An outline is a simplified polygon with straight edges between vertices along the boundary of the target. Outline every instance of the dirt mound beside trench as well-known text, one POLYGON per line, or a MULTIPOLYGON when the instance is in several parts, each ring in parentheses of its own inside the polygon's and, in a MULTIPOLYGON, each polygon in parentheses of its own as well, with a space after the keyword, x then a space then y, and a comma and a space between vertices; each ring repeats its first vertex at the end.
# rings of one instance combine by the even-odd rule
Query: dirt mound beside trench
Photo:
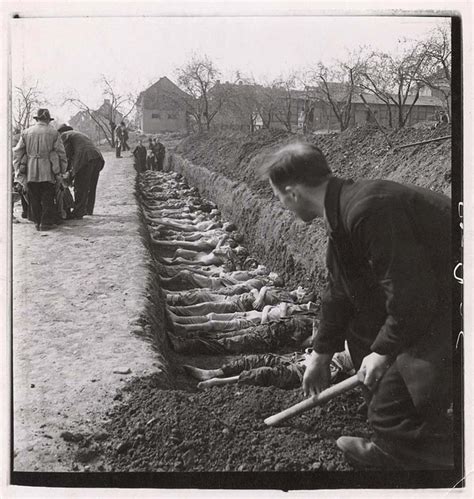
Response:
MULTIPOLYGON (((258 169, 267 156, 276 146, 299 140, 307 140, 323 150, 334 173, 342 177, 358 179, 384 178, 404 183, 411 183, 450 195, 451 185, 451 141, 447 140, 414 146, 395 151, 389 147, 383 133, 375 126, 363 126, 336 133, 302 137, 279 130, 261 130, 253 134, 237 132, 230 134, 207 133, 188 137, 177 146, 175 154, 191 163, 186 171, 192 173, 193 167, 199 168, 203 193, 219 204, 213 196, 219 195, 222 201, 227 195, 237 207, 221 202, 220 207, 238 226, 246 236, 246 242, 260 260, 282 274, 289 286, 304 284, 320 294, 325 284, 325 262, 326 237, 322 221, 316 220, 309 225, 304 224, 282 208, 274 196, 267 182, 258 179, 258 169), (219 193, 217 187, 211 188, 208 184, 225 183, 214 175, 219 174, 229 180, 226 193, 219 193), (207 171, 210 176, 204 180, 207 171)), ((427 123, 389 133, 389 140, 396 146, 451 135, 451 127, 447 124, 437 126, 427 123)))

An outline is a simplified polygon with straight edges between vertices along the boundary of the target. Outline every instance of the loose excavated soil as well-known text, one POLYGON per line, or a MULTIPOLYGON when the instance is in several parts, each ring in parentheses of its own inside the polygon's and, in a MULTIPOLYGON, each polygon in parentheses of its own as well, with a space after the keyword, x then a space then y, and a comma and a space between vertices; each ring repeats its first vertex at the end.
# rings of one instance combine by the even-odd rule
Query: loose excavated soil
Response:
POLYGON ((364 418, 356 412, 362 400, 360 392, 356 391, 343 396, 321 408, 316 408, 285 423, 280 427, 267 427, 264 422, 265 418, 300 401, 302 397, 301 390, 286 390, 240 385, 230 385, 199 392, 162 390, 156 379, 152 376, 134 382, 127 387, 123 405, 111 413, 109 428, 110 438, 103 445, 108 466, 115 471, 271 471, 351 470, 335 447, 335 439, 342 434, 368 436, 368 429, 364 418))
MULTIPOLYGON (((176 152, 198 165, 223 174, 228 178, 245 182, 249 187, 265 196, 272 196, 272 192, 267 182, 259 181, 257 171, 265 156, 275 145, 282 145, 299 139, 307 141, 321 148, 328 160, 329 165, 335 174, 348 178, 360 179, 365 178, 385 178, 401 182, 414 183, 449 195, 451 174, 451 142, 447 140, 410 147, 395 152, 391 151, 381 131, 374 124, 349 129, 342 133, 333 133, 300 137, 280 130, 261 130, 251 135, 236 132, 229 134, 204 134, 190 136, 177 146, 176 152)), ((421 124, 394 132, 386 132, 393 145, 398 146, 450 135, 451 127, 447 124, 433 126, 421 124)))

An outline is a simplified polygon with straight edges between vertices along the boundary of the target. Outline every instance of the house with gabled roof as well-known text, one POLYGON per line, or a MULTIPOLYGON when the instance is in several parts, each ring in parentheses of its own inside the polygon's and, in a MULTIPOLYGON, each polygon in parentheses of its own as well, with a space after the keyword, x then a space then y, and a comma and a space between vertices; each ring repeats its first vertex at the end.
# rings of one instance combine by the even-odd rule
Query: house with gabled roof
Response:
POLYGON ((166 76, 161 78, 155 83, 139 94, 136 105, 137 109, 137 126, 145 133, 180 132, 188 132, 188 118, 186 110, 186 103, 190 96, 184 92, 168 78, 166 76))

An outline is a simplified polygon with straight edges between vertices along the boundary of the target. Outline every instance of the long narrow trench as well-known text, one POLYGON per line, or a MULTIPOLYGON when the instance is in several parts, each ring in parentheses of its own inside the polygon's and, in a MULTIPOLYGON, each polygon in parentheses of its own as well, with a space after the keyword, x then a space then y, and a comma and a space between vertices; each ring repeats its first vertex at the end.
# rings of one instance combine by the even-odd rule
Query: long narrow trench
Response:
POLYGON ((335 439, 344 431, 360 435, 367 435, 365 419, 356 412, 362 399, 358 390, 347 394, 321 408, 311 410, 278 427, 267 427, 263 419, 300 401, 302 397, 299 381, 294 387, 261 386, 243 383, 197 389, 198 381, 183 368, 185 364, 207 369, 215 369, 226 363, 255 354, 287 354, 296 350, 301 351, 311 338, 314 315, 308 296, 300 297, 305 306, 295 305, 298 313, 292 317, 263 324, 230 321, 230 326, 207 329, 199 319, 185 315, 180 307, 191 302, 200 307, 197 297, 204 292, 222 296, 222 302, 234 304, 259 281, 267 285, 278 284, 278 297, 289 293, 267 267, 262 269, 242 245, 238 229, 222 219, 215 205, 199 196, 197 189, 189 187, 179 174, 167 172, 145 172, 137 178, 137 195, 142 211, 144 234, 153 257, 152 275, 149 284, 149 316, 142 319, 149 325, 157 349, 167 360, 170 367, 169 384, 165 385, 154 376, 137 379, 128 386, 123 402, 110 415, 110 439, 106 447, 107 469, 117 471, 313 471, 316 482, 319 471, 350 470, 335 446, 335 439), (233 242, 230 248, 228 237, 222 245, 224 256, 208 265, 194 265, 180 261, 211 254, 224 235, 230 237, 233 242), (245 288, 245 277, 253 286, 245 288))
POLYGON ((297 300, 297 292, 281 288, 281 277, 258 263, 241 243, 242 235, 234 225, 222 219, 216 205, 200 197, 197 189, 189 187, 178 173, 147 172, 141 176, 139 183, 140 198, 144 222, 148 228, 150 247, 155 264, 155 274, 159 287, 163 290, 159 301, 162 305, 165 327, 161 334, 165 334, 174 352, 174 364, 185 362, 205 368, 214 368, 230 362, 240 355, 289 352, 309 345, 315 311, 306 312, 305 305, 312 305, 311 294, 299 289, 300 302, 306 303, 294 317, 279 324, 271 323, 258 327, 243 322, 225 326, 230 330, 220 331, 216 322, 217 331, 202 330, 198 325, 185 324, 184 328, 178 322, 196 322, 196 315, 203 320, 208 313, 241 313, 253 309, 261 287, 265 285, 270 291, 259 293, 267 300, 262 302, 256 315, 261 314, 265 303, 278 303, 278 299, 297 300), (226 278, 218 277, 222 273, 239 279, 236 284, 225 286, 226 278), (181 224, 187 231, 179 230, 181 224), (272 288, 276 282, 279 288, 272 288), (178 323, 173 324, 172 316, 178 323))

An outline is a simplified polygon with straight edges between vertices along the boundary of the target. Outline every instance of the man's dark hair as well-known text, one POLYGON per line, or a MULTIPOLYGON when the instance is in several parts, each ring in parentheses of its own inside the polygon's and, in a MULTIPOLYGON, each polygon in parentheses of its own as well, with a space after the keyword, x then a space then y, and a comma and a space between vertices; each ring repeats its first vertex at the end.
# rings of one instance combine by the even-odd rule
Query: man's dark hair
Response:
POLYGON ((324 155, 320 149, 310 144, 301 142, 297 142, 285 146, 279 149, 271 155, 269 159, 263 164, 260 174, 261 178, 269 178, 273 184, 280 189, 288 185, 303 184, 314 187, 319 185, 331 175, 331 171, 324 155))

